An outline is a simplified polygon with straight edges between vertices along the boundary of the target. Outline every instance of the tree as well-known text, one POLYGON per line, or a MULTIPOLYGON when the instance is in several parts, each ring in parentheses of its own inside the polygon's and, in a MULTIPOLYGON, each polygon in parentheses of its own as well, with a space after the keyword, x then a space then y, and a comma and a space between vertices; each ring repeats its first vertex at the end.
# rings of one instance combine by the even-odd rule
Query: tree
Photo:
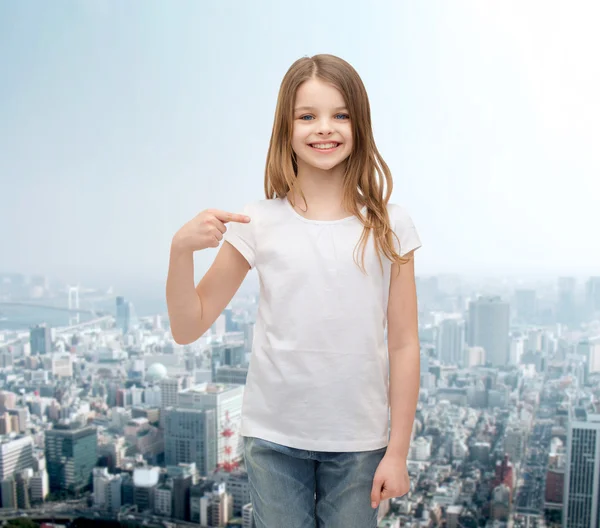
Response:
POLYGON ((17 519, 13 519, 8 521, 7 528, 39 528, 39 524, 35 522, 30 519, 24 518, 17 519))

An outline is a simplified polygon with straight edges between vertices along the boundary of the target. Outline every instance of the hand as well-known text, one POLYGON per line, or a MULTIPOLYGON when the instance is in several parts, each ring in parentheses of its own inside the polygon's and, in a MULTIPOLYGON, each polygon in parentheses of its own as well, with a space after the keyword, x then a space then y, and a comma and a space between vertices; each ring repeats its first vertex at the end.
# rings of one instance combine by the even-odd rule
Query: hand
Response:
POLYGON ((207 209, 182 226, 173 237, 172 246, 182 250, 193 251, 201 250, 210 247, 217 248, 227 229, 225 223, 232 222, 248 223, 250 218, 244 215, 226 212, 214 209, 207 209))
POLYGON ((371 495, 372 507, 374 508, 378 507, 381 501, 390 498, 404 496, 410 489, 410 481, 406 461, 403 457, 392 454, 386 453, 380 463, 375 473, 371 495))

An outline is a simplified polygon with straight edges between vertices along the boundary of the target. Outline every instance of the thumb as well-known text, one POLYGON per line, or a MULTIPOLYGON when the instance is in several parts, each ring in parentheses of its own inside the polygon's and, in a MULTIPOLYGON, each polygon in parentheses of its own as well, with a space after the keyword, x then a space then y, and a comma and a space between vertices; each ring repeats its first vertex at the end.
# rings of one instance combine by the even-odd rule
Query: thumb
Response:
POLYGON ((376 477, 373 482, 371 494, 371 504, 372 508, 376 508, 379 504, 381 496, 381 491, 383 483, 379 477, 376 477))

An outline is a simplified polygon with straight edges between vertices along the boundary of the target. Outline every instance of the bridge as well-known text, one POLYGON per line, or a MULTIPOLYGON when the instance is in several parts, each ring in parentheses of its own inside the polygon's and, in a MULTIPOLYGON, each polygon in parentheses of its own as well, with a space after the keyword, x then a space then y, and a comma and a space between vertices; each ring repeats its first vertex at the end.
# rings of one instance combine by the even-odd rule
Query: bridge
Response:
POLYGON ((34 308, 39 308, 43 309, 59 311, 63 311, 71 313, 82 313, 100 316, 109 315, 109 313, 105 311, 99 310, 85 309, 43 304, 27 302, 7 301, 0 301, 0 308, 3 306, 34 308))

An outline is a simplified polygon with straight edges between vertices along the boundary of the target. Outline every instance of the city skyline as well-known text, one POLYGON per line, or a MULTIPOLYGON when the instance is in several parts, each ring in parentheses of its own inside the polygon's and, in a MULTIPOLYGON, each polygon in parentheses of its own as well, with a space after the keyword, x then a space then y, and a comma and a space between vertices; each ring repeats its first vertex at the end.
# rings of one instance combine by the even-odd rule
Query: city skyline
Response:
MULTIPOLYGON (((593 213, 598 194, 599 150, 592 148, 598 138, 600 67, 593 57, 599 38, 592 23, 600 7, 588 2, 564 9, 558 2, 490 5, 462 2, 437 6, 384 2, 372 10, 352 1, 342 13, 335 5, 321 5, 318 17, 280 4, 241 2, 229 7, 185 3, 170 11, 152 1, 142 10, 131 4, 89 2, 49 7, 39 3, 33 12, 24 3, 0 5, 0 57, 8 79, 0 88, 0 138, 6 150, 0 158, 0 176, 7 201, 1 211, 2 270, 53 276, 65 280, 165 284, 170 240, 177 229, 203 209, 213 207, 237 211, 248 201, 261 199, 263 170, 279 83, 290 64, 299 57, 324 52, 340 55, 356 67, 370 94, 375 139, 395 178, 393 200, 409 209, 424 243, 416 262, 417 274, 462 273, 466 274, 595 275, 600 267, 600 246, 595 243, 593 213), (288 31, 292 15, 296 17, 295 31, 288 31), (362 38, 355 38, 359 19, 362 38), (263 21, 269 5, 268 25, 263 21)), ((213 260, 214 249, 196 255, 197 280, 213 260)))
MULTIPOLYGON (((85 526, 104 520, 155 527, 179 520, 207 528, 256 528, 244 437, 254 408, 279 427, 256 429, 263 439, 284 443, 280 433, 307 417, 297 443, 313 451, 320 431, 328 434, 322 448, 341 450, 372 428, 364 417, 380 414, 392 424, 375 391, 387 374, 366 375, 382 348, 387 322, 381 305, 377 343, 352 332, 371 303, 357 297, 351 314, 289 314, 284 323, 301 324, 302 335, 323 334, 328 343, 273 338, 268 354, 260 345, 262 330, 277 330, 267 316, 269 295, 254 268, 211 325, 202 312, 202 335, 190 342, 172 333, 165 292, 171 240, 177 229, 207 207, 239 212, 248 203, 263 198, 263 173, 279 85, 288 67, 298 58, 327 52, 341 57, 356 67, 369 93, 376 145, 395 177, 391 202, 405 206, 424 246, 416 253, 418 394, 406 459, 410 486, 407 494, 382 501, 377 512, 377 528, 447 527, 552 528, 594 525, 600 516, 600 250, 594 220, 600 195, 600 62, 599 3, 586 0, 568 6, 560 1, 416 3, 387 0, 311 6, 262 0, 226 3, 95 0, 57 4, 31 0, 0 3, 0 62, 4 75, 0 88, 0 251, 0 521, 15 517, 85 526), (271 394, 251 379, 264 366, 276 372, 271 394), (302 357, 328 357, 327 368, 298 366, 302 357)), ((195 282, 210 267, 217 250, 195 252, 195 282)), ((332 291, 325 282, 313 299, 332 291)))
MULTIPOLYGON (((224 526, 227 519, 253 528, 249 481, 242 445, 243 397, 254 354, 254 332, 260 294, 237 295, 206 332, 192 343, 180 345, 172 338, 167 317, 155 312, 141 314, 135 302, 114 292, 100 292, 84 288, 73 296, 84 305, 102 303, 75 316, 70 310, 74 301, 44 277, 35 277, 29 286, 20 276, 10 283, 0 274, 0 309, 9 316, 0 327, 0 427, 3 511, 20 508, 32 516, 70 515, 107 520, 136 509, 135 520, 147 524, 157 516, 199 522, 203 526, 224 526), (11 300, 29 295, 30 324, 43 313, 43 305, 55 304, 56 320, 24 325, 11 316, 11 300), (63 460, 75 472, 61 472, 63 460)), ((417 280, 419 307, 419 396, 407 459, 411 485, 407 495, 384 502, 378 513, 379 528, 428 526, 473 527, 498 520, 498 526, 556 528, 595 518, 598 510, 597 490, 586 485, 600 460, 594 442, 599 428, 600 346, 600 277, 589 278, 582 293, 573 277, 560 277, 544 287, 525 286, 505 281, 480 281, 435 276, 417 280)))

